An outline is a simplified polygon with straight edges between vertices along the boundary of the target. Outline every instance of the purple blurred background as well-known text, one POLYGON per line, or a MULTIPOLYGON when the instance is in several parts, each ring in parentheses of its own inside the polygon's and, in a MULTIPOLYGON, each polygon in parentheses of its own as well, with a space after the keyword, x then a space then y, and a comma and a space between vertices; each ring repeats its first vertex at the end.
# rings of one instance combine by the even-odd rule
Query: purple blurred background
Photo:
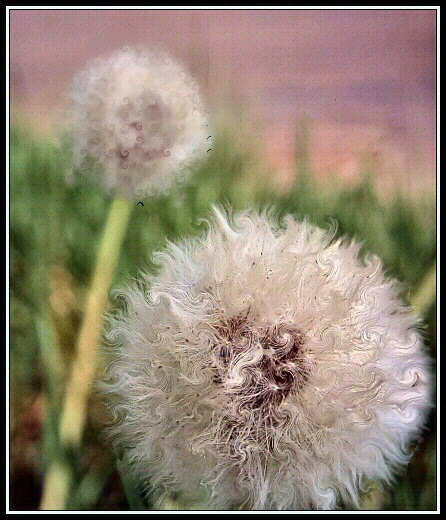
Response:
POLYGON ((95 56, 128 45, 161 46, 183 60, 197 76, 213 110, 227 109, 235 114, 240 107, 249 110, 250 118, 264 122, 256 127, 264 145, 265 158, 272 163, 285 175, 292 170, 295 159, 294 147, 296 124, 305 120, 307 125, 312 169, 322 176, 337 172, 346 180, 354 178, 365 158, 382 179, 403 179, 404 184, 433 191, 435 182, 436 127, 436 10, 85 10, 12 10, 10 21, 10 65, 12 116, 19 110, 26 113, 31 124, 49 127, 64 90, 75 73, 95 56))

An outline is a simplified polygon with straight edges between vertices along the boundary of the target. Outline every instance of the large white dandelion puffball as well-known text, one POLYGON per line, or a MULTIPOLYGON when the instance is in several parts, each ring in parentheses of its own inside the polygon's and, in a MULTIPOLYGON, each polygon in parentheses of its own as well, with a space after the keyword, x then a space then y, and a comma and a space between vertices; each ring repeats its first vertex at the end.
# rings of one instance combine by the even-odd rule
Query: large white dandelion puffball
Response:
POLYGON ((210 148, 209 128, 196 82, 184 70, 181 64, 163 52, 153 52, 146 50, 125 48, 106 58, 98 58, 75 78, 69 97, 71 105, 68 111, 68 127, 72 143, 74 167, 89 177, 95 177, 106 190, 115 191, 129 197, 140 197, 166 193, 175 181, 183 182, 197 159, 204 158, 210 148))
POLYGON ((126 309, 110 320, 109 339, 114 344, 106 388, 116 420, 109 431, 138 479, 158 502, 171 493, 188 505, 195 502, 212 509, 228 508, 330 510, 344 503, 357 507, 360 494, 369 479, 389 481, 394 471, 410 460, 411 451, 422 430, 430 405, 429 363, 418 327, 418 319, 399 297, 398 284, 384 276, 381 262, 375 255, 360 259, 360 246, 342 239, 335 241, 333 235, 307 222, 296 222, 292 216, 285 217, 282 230, 268 213, 242 212, 231 218, 217 209, 204 236, 169 245, 155 256, 161 268, 158 276, 143 276, 138 286, 125 290, 126 309))

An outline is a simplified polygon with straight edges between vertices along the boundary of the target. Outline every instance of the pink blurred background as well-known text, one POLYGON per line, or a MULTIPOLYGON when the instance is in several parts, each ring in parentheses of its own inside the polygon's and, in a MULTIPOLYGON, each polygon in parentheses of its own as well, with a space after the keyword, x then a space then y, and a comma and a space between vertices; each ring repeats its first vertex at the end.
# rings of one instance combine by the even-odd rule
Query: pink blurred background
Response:
POLYGON ((197 77, 213 110, 226 109, 236 115, 241 107, 247 109, 262 142, 265 160, 273 164, 284 179, 294 171, 296 127, 304 122, 307 129, 311 168, 321 177, 336 173, 346 180, 355 179, 364 162, 369 164, 383 185, 389 187, 396 178, 406 187, 432 191, 435 185, 436 133, 436 10, 11 10, 10 15, 10 77, 12 118, 17 111, 24 112, 31 125, 49 128, 64 91, 74 74, 93 57, 127 45, 161 46, 183 60, 197 77))

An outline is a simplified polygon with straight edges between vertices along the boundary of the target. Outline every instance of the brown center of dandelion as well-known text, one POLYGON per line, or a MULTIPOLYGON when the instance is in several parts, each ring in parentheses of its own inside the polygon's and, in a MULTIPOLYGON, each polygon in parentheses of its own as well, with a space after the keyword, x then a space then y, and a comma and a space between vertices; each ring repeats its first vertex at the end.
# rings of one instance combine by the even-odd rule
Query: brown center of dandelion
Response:
POLYGON ((214 381, 224 387, 225 391, 235 399, 240 408, 261 409, 279 405, 289 395, 298 391, 306 381, 308 373, 303 353, 304 341, 303 333, 292 324, 282 323, 267 327, 256 327, 250 324, 246 317, 234 317, 215 329, 217 341, 214 346, 215 372, 214 381))
MULTIPOLYGON (((153 98, 144 108, 137 103, 132 103, 130 100, 117 111, 123 122, 120 129, 122 139, 118 141, 113 153, 118 158, 121 168, 127 170, 139 169, 150 162, 170 155, 172 146, 180 133, 180 125, 175 123, 176 120, 170 107, 158 99, 153 98)), ((146 170, 145 175, 149 175, 146 170)))

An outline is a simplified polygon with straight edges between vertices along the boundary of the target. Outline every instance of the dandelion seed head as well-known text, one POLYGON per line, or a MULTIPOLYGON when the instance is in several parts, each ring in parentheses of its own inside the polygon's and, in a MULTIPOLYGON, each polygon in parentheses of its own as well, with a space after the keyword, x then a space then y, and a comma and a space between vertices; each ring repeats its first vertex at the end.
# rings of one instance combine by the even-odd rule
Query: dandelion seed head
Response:
POLYGON ((126 307, 110 319, 108 333, 112 358, 105 387, 115 420, 109 431, 114 443, 122 449, 138 480, 159 500, 173 492, 189 506, 194 501, 212 509, 335 509, 341 503, 357 506, 363 485, 370 479, 389 482, 394 472, 410 460, 409 446, 422 430, 430 405, 429 366, 415 314, 400 300, 398 283, 385 277, 380 259, 374 256, 360 257, 360 247, 308 223, 287 216, 280 226, 271 214, 248 211, 229 216, 216 208, 203 236, 169 245, 154 256, 160 268, 156 276, 142 275, 138 285, 124 290, 126 307))
POLYGON ((165 53, 126 47, 110 56, 98 58, 75 78, 69 95, 70 105, 67 114, 75 167, 89 177, 95 179, 108 191, 116 191, 128 197, 147 196, 164 193, 176 182, 184 181, 197 161, 206 157, 206 152, 209 148, 209 130, 203 104, 195 80, 184 70, 183 66, 165 53))

